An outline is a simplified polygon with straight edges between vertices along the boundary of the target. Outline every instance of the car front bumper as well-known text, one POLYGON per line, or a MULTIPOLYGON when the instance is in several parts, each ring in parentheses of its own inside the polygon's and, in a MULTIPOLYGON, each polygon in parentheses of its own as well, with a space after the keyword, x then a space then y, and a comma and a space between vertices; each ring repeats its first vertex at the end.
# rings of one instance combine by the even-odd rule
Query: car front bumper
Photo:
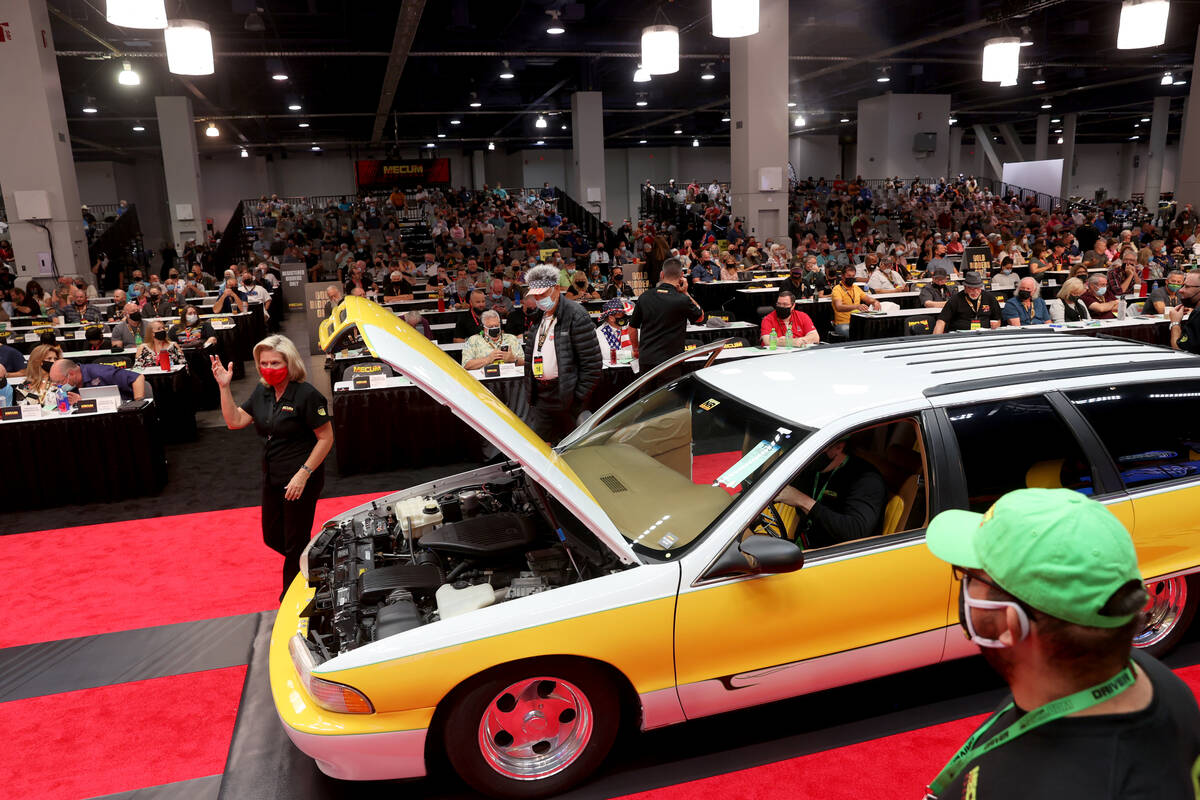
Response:
POLYGON ((426 774, 425 743, 434 708, 364 714, 346 714, 329 711, 315 704, 298 674, 289 649, 289 640, 298 633, 306 633, 305 622, 299 616, 314 592, 299 575, 284 597, 272 631, 269 669, 271 689, 276 709, 286 733, 300 750, 314 759, 321 771, 332 777, 347 780, 383 780, 421 777, 426 774))

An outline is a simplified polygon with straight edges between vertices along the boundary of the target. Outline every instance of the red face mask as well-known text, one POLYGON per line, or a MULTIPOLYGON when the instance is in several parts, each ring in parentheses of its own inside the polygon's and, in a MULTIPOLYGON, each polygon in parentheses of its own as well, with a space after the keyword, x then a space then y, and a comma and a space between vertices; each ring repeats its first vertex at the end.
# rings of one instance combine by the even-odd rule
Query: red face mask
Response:
POLYGON ((277 387, 284 384, 288 381, 288 370, 286 367, 272 368, 260 368, 260 373, 263 378, 270 386, 277 387))

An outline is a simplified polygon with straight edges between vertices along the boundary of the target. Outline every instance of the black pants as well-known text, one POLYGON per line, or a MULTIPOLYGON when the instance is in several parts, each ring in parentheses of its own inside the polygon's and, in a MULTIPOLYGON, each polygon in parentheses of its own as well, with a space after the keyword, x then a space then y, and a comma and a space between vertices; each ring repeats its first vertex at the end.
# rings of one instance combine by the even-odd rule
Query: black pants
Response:
POLYGON ((576 416, 562 402, 557 391, 557 381, 545 387, 539 387, 536 397, 530 403, 526 422, 538 436, 554 445, 577 427, 576 416))
POLYGON ((262 497, 262 531, 264 544, 284 556, 281 599, 299 571, 299 557, 309 541, 315 514, 315 507, 324 486, 324 469, 318 469, 309 479, 301 496, 295 500, 285 500, 285 486, 274 486, 264 481, 262 497))

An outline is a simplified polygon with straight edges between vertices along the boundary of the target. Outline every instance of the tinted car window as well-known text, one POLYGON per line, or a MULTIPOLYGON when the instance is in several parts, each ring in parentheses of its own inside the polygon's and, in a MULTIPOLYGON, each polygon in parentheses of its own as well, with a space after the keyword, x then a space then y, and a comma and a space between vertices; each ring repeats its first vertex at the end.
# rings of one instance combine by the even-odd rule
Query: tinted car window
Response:
POLYGON ((970 511, 984 512, 1006 492, 1023 488, 1068 488, 1090 495, 1093 486, 1091 467, 1073 434, 1045 397, 1041 395, 947 408, 949 419, 957 437, 967 484, 970 511))
POLYGON ((1076 390, 1065 394, 1090 423, 1116 463, 1125 487, 1133 488, 1200 476, 1200 417, 1195 413, 1200 399, 1200 380, 1076 390))

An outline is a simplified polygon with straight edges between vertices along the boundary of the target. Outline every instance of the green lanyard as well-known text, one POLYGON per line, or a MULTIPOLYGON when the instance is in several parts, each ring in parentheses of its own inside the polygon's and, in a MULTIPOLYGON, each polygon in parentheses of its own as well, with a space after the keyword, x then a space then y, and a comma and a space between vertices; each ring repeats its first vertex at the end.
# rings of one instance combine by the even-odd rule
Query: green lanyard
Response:
POLYGON ((1132 686, 1136 679, 1131 665, 1109 680, 1046 704, 1030 712, 1013 724, 998 733, 982 745, 977 745, 980 739, 996 721, 1015 706, 1011 702, 985 722, 966 742, 927 788, 927 797, 934 798, 940 795, 957 777, 967 763, 1040 726, 1065 716, 1085 710, 1114 697, 1132 686))
POLYGON ((843 464, 839 464, 835 469, 831 471, 824 485, 818 490, 819 478, 822 473, 818 472, 814 477, 813 492, 812 496, 815 502, 820 502, 834 476, 843 464))

